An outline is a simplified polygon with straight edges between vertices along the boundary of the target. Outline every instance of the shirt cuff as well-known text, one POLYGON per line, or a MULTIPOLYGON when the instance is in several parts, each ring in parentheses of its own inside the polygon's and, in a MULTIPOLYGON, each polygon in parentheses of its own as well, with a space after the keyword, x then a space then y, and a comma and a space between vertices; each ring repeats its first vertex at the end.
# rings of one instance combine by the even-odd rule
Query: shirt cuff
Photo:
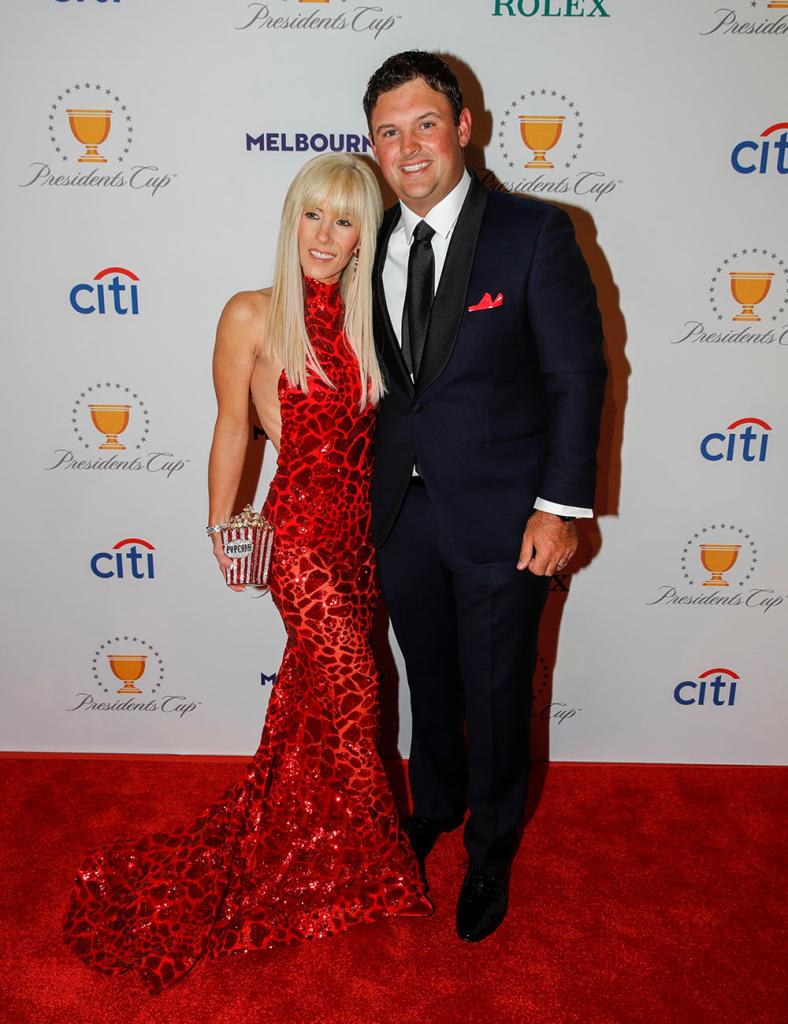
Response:
POLYGON ((539 498, 534 501, 534 508, 538 510, 560 516, 571 516, 577 518, 593 518, 593 510, 590 508, 583 508, 559 504, 539 498))

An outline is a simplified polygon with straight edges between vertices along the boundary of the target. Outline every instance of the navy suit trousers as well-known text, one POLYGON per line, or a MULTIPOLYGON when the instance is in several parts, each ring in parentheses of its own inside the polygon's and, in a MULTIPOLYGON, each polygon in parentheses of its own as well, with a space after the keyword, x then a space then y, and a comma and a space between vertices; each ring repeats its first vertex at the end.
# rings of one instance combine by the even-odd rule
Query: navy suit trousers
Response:
POLYGON ((460 816, 470 807, 463 840, 471 858, 489 870, 502 870, 512 858, 528 785, 531 712, 531 681, 535 663, 538 626, 547 591, 547 579, 515 568, 519 550, 515 550, 507 562, 471 563, 454 550, 450 535, 430 499, 429 482, 411 483, 393 530, 377 553, 378 573, 395 634, 405 660, 411 697, 413 728, 409 773, 415 813, 435 820, 460 816))

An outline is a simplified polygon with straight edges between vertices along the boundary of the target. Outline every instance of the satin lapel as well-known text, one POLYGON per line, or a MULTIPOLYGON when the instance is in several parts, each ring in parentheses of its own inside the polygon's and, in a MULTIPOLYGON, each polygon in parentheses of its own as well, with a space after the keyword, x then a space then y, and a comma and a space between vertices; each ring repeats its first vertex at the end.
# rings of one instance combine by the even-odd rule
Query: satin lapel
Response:
POLYGON ((400 209, 398 204, 386 213, 378 235, 376 253, 373 271, 373 301, 376 343, 379 354, 389 373, 406 393, 412 396, 414 392, 414 386, 403 358, 400 346, 392 326, 385 297, 382 275, 390 236, 400 217, 400 209))
POLYGON ((487 203, 487 190, 474 176, 451 238, 437 291, 433 302, 427 336, 419 374, 416 384, 416 393, 422 393, 438 378, 445 368, 451 356, 465 309, 465 301, 478 237, 487 203))

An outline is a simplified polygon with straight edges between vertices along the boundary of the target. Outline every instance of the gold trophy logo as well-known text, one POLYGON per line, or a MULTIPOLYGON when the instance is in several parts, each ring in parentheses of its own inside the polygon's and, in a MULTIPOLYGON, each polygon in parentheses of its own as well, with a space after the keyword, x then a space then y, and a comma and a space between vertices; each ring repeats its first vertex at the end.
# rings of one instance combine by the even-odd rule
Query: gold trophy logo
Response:
POLYGON ((109 654, 107 656, 111 670, 117 679, 124 684, 116 692, 121 695, 140 694, 144 692, 135 685, 145 672, 147 655, 135 654, 109 654))
POLYGON ((89 404, 93 424, 99 432, 105 435, 106 441, 99 446, 99 450, 126 450, 126 446, 119 442, 118 437, 126 428, 128 424, 131 406, 116 404, 89 404))
POLYGON ((729 582, 723 579, 723 574, 731 569, 736 562, 741 545, 731 544, 701 544, 700 549, 702 566, 711 573, 710 579, 703 581, 703 586, 729 586, 729 582))
POLYGON ((774 273, 770 272, 759 273, 751 272, 730 272, 730 282, 731 292, 734 298, 742 307, 741 312, 732 318, 735 321, 761 321, 761 317, 754 312, 754 306, 763 301, 769 293, 774 273))
POLYGON ((546 153, 555 146, 561 137, 565 116, 561 115, 542 116, 532 115, 519 115, 521 137, 525 146, 533 151, 533 158, 523 165, 527 169, 554 169, 555 165, 547 160, 546 153))
POLYGON ((112 110, 98 109, 67 109, 71 131, 75 138, 86 147, 86 151, 78 158, 78 162, 104 163, 108 161, 99 153, 98 148, 107 138, 110 130, 112 110))

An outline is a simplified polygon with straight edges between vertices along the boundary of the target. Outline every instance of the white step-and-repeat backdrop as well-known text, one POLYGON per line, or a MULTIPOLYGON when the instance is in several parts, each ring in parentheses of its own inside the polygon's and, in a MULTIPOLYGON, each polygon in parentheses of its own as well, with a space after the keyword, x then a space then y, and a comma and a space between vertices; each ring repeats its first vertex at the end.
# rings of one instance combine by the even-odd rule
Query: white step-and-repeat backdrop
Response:
MULTIPOLYGON (((788 3, 763 0, 437 0, 429 5, 415 0, 30 0, 6 8, 3 21, 3 266, 4 689, 1 748, 13 750, 242 753, 254 751, 285 636, 269 598, 226 591, 205 539, 207 460, 215 409, 209 366, 217 317, 232 292, 270 284, 278 217, 287 184, 306 158, 329 149, 368 152, 361 99, 368 76, 390 53, 416 47, 441 52, 458 70, 475 122, 468 163, 487 183, 560 203, 570 213, 599 291, 611 370, 597 508, 574 573, 554 580, 544 624, 532 711, 537 755, 569 760, 781 763, 784 758, 788 648, 788 546, 785 541, 788 328, 788 3), (554 116, 563 127, 539 168, 528 167, 540 142, 519 132, 521 114, 554 116)), ((380 647, 384 674, 383 729, 388 751, 407 753, 410 727, 404 674, 395 644, 380 647)), ((253 429, 242 500, 264 497, 275 455, 253 429)))

